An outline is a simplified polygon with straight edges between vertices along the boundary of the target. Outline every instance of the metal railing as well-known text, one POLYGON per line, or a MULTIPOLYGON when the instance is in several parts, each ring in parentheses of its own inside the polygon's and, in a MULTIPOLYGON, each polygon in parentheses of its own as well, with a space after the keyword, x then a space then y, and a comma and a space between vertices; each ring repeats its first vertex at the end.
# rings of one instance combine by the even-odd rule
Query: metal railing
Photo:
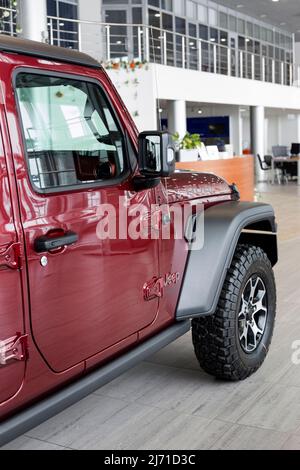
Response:
MULTIPOLYGON (((47 16, 49 43, 63 47, 87 51, 103 62, 133 61, 147 62, 236 77, 290 86, 300 86, 300 67, 289 62, 263 56, 254 52, 232 48, 225 44, 211 40, 207 41, 190 36, 141 24, 132 24, 102 23, 69 19, 59 17, 47 16)), ((0 7, 0 17, 3 10, 7 12, 2 21, 2 33, 16 35, 16 10, 0 7)))
POLYGON ((94 43, 94 53, 97 58, 101 58, 104 62, 133 61, 147 62, 236 77, 290 86, 300 86, 300 68, 289 62, 267 57, 257 53, 230 47, 226 44, 203 40, 191 36, 140 24, 99 23, 88 21, 71 20, 55 17, 48 17, 49 37, 51 44, 83 50, 86 43, 94 43), (99 32, 99 44, 94 40, 95 26, 99 32), (91 30, 91 36, 89 32, 89 26, 91 30))
POLYGON ((16 9, 1 7, 0 8, 0 32, 1 34, 5 34, 13 36, 17 36, 17 23, 16 19, 17 13, 16 9))

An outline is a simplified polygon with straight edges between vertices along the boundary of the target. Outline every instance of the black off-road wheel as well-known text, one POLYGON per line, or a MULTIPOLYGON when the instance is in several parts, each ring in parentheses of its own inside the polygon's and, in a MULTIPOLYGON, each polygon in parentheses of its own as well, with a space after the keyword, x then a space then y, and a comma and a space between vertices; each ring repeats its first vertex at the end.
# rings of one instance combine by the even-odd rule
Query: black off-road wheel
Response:
POLYGON ((275 321, 276 309, 276 288, 274 275, 271 263, 264 251, 259 247, 247 245, 238 245, 235 255, 225 281, 215 315, 192 320, 192 336, 196 356, 202 368, 208 373, 218 378, 233 381, 244 380, 258 370, 266 358, 272 339, 275 321))

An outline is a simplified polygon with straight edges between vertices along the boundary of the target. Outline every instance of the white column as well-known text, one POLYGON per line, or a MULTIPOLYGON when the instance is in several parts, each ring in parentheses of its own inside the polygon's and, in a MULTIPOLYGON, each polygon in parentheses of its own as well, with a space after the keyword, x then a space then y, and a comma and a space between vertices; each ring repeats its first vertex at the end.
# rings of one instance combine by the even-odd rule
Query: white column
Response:
POLYGON ((256 173, 257 181, 264 180, 265 176, 263 172, 260 168, 259 163, 257 158, 257 154, 259 154, 263 160, 264 156, 265 148, 265 110, 263 106, 252 106, 251 109, 251 127, 252 147, 252 151, 254 155, 256 163, 256 173))
MULTIPOLYGON (((300 114, 298 114, 296 118, 297 120, 297 143, 300 143, 300 114)), ((300 159, 298 162, 298 184, 300 187, 300 159)))
POLYGON ((46 42, 48 38, 47 17, 47 7, 46 0, 20 0, 19 5, 19 20, 21 31, 20 36, 27 39, 34 40, 40 42, 46 42))
MULTIPOLYGON (((98 60, 104 60, 103 47, 106 43, 106 28, 101 26, 84 23, 82 23, 79 28, 81 51, 86 53, 92 56, 98 60)), ((102 13, 104 17, 104 13, 102 7, 102 1, 96 0, 78 0, 79 20, 95 22, 105 22, 105 18, 102 18, 102 13)))
POLYGON ((240 107, 236 107, 236 109, 230 113, 230 143, 233 147, 233 151, 235 155, 242 155, 243 124, 240 109, 240 107))
POLYGON ((186 102, 183 100, 177 100, 173 101, 169 101, 168 106, 168 124, 169 132, 174 133, 178 133, 181 139, 184 137, 187 131, 187 125, 186 106, 186 102))

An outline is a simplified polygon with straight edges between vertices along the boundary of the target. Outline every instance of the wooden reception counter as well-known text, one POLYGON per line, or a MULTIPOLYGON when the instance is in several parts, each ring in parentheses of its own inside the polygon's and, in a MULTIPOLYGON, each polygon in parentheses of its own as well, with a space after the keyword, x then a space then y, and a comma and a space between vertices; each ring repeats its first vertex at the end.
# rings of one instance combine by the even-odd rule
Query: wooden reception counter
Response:
POLYGON ((206 161, 188 162, 181 162, 176 164, 177 169, 199 172, 206 172, 213 173, 223 178, 230 184, 235 183, 240 191, 241 200, 246 201, 254 201, 254 160, 253 156, 246 155, 248 156, 236 157, 228 159, 210 160, 206 161))

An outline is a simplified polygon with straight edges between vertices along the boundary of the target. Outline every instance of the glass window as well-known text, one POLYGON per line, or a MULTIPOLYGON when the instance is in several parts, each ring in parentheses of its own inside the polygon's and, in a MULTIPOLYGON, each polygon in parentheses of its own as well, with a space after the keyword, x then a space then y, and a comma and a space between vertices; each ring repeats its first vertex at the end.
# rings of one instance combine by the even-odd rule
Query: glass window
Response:
POLYGON ((47 13, 49 16, 53 16, 57 17, 57 4, 56 0, 47 0, 47 13))
POLYGON ((149 8, 148 12, 149 18, 149 25, 158 28, 160 28, 160 16, 156 10, 150 10, 149 8))
POLYGON ((272 46, 268 46, 268 53, 270 58, 274 58, 274 47, 272 46))
POLYGON ((164 30, 173 31, 173 16, 168 14, 163 13, 162 16, 162 27, 164 30))
POLYGON ((238 21, 238 33, 243 34, 245 34, 245 21, 239 18, 238 21))
POLYGON ((99 86, 93 83, 72 79, 25 73, 20 73, 17 77, 16 87, 22 122, 31 178, 34 185, 37 189, 44 190, 94 183, 119 177, 124 171, 124 142, 122 134, 106 100, 99 86))
POLYGON ((199 25, 199 35, 200 39, 207 41, 208 39, 208 27, 204 25, 199 25))
POLYGON ((214 28, 210 28, 210 41, 217 43, 219 42, 218 34, 218 30, 214 28))
POLYGON ((172 1, 173 0, 162 0, 161 5, 162 9, 169 10, 167 11, 172 11, 173 6, 172 1))
POLYGON ((238 46, 240 50, 245 50, 246 46, 246 42, 245 37, 239 36, 238 39, 238 46))
POLYGON ((263 41, 267 41, 267 29, 263 27, 261 29, 261 38, 263 41))
POLYGON ((133 23, 136 24, 141 24, 143 22, 142 19, 142 8, 133 8, 132 11, 132 15, 133 23))
POLYGON ((224 31, 220 31, 220 43, 225 46, 229 45, 228 44, 228 33, 224 31))
POLYGON ((183 0, 173 0, 173 5, 174 13, 177 15, 184 16, 185 14, 184 2, 185 3, 183 0))
POLYGON ((175 20, 175 28, 177 33, 184 34, 186 33, 186 21, 184 19, 176 17, 175 20))
POLYGON ((213 9, 210 8, 209 11, 209 24, 213 26, 217 26, 218 22, 218 18, 217 11, 213 9))
POLYGON ((193 1, 187 0, 186 9, 186 13, 187 17, 195 19, 197 14, 197 5, 193 1))
POLYGON ((255 40, 254 46, 254 50, 255 54, 260 55, 261 48, 260 47, 260 42, 256 41, 255 40))
POLYGON ((248 38, 246 38, 246 42, 247 50, 248 52, 253 53, 254 51, 254 41, 252 39, 248 38))
POLYGON ((203 23, 207 23, 208 19, 208 11, 207 7, 206 7, 202 5, 198 5, 198 20, 203 23))
POLYGON ((72 4, 63 2, 59 2, 58 5, 59 6, 58 10, 59 16, 60 18, 77 19, 78 17, 78 12, 77 5, 72 4))
POLYGON ((231 15, 229 15, 229 30, 233 32, 236 32, 237 30, 237 18, 231 15))
POLYGON ((254 24, 254 36, 256 39, 260 39, 260 26, 256 24, 254 24))
POLYGON ((226 13, 222 12, 220 12, 219 19, 219 23, 221 28, 228 29, 228 15, 226 13))
POLYGON ((274 41, 273 36, 273 32, 272 30, 268 30, 267 33, 267 41, 271 43, 275 42, 274 41))
MULTIPOLYGON (((148 0, 149 5, 154 6, 158 8, 160 7, 159 0, 148 0)), ((122 2, 121 0, 120 1, 119 3, 123 3, 122 2)))
POLYGON ((253 24, 249 22, 247 22, 246 25, 246 35, 250 37, 253 37, 253 24))
POLYGON ((188 27, 189 31, 189 36, 196 38, 197 38, 197 26, 195 24, 189 23, 188 27))

